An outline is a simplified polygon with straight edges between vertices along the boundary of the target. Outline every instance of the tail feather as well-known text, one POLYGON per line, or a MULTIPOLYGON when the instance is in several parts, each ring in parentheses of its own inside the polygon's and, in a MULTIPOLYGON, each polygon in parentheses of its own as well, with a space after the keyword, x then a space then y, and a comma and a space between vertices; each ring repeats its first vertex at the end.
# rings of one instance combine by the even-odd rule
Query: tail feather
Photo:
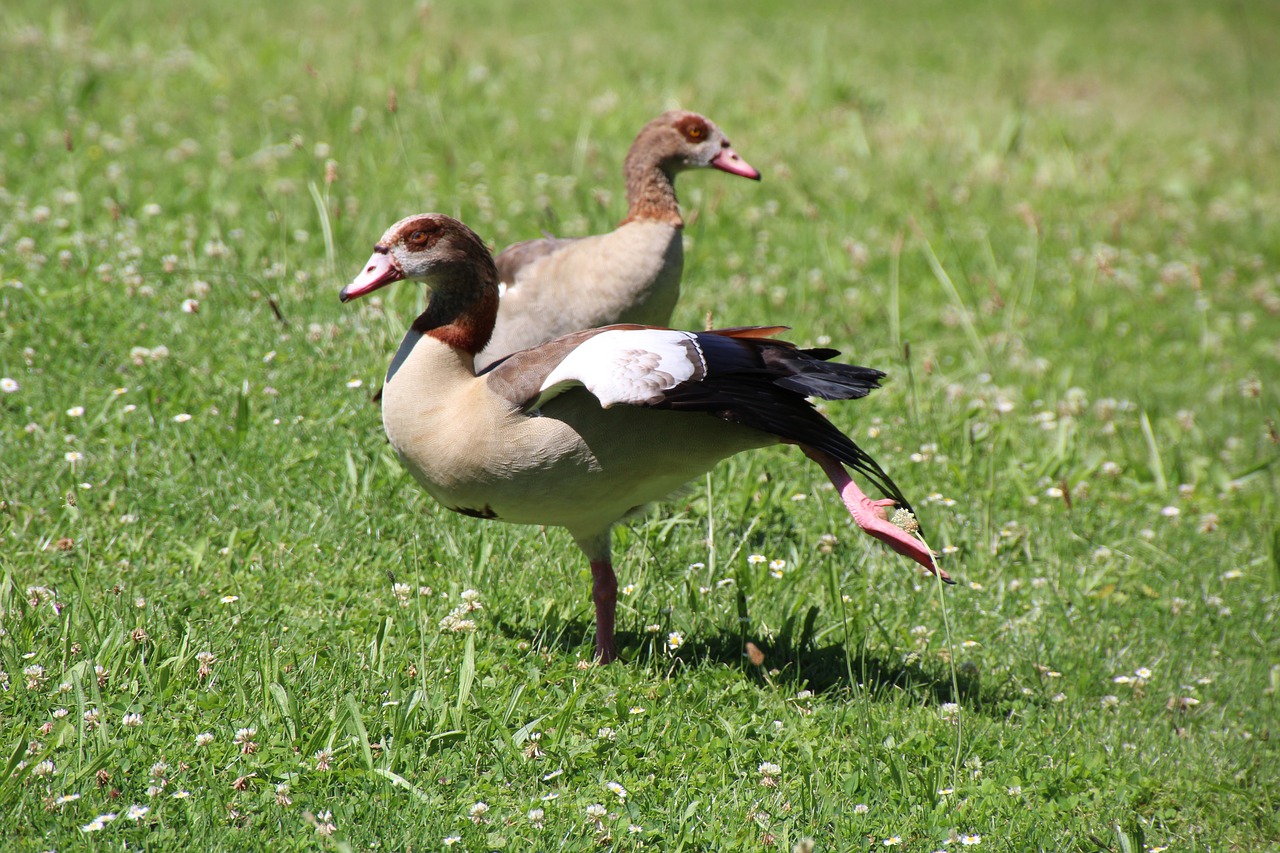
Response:
POLYGON ((677 410, 707 412, 723 420, 767 432, 790 442, 813 447, 827 453, 861 474, 881 493, 907 509, 912 507, 897 485, 872 457, 812 407, 802 394, 777 383, 764 384, 749 377, 723 377, 698 383, 668 393, 660 406, 677 410))
POLYGON ((769 337, 781 327, 745 327, 700 333, 696 336, 707 365, 706 375, 666 390, 654 407, 706 412, 723 420, 766 432, 786 441, 820 450, 861 474, 885 496, 907 509, 912 508, 900 489, 875 460, 823 416, 808 401, 809 396, 830 400, 858 399, 878 388, 886 373, 873 368, 831 361, 840 352, 829 348, 802 349, 791 343, 769 337))

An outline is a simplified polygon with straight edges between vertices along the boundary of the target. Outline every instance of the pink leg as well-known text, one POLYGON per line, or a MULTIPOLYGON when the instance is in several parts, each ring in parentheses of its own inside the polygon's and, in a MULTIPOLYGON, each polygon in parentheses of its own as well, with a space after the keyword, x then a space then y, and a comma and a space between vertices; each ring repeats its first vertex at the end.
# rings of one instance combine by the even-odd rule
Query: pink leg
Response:
POLYGON ((617 596, 617 579, 609 560, 591 560, 590 565, 593 577, 593 595, 596 617, 596 635, 595 654, 601 664, 609 664, 617 658, 614 640, 615 619, 617 596))
POLYGON ((873 500, 864 494, 852 480, 840 461, 826 453, 800 445, 805 454, 819 464, 836 488, 856 524, 865 532, 878 539, 900 554, 911 558, 946 581, 952 581, 947 573, 935 567, 931 558, 931 551, 918 540, 887 520, 886 508, 895 506, 896 502, 890 499, 873 500))

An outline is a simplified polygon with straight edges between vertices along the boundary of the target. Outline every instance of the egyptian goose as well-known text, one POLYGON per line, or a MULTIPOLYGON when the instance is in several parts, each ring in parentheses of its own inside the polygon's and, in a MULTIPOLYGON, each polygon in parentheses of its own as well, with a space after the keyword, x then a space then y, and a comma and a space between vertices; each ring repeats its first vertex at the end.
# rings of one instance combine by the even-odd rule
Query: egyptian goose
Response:
POLYGON ((384 430, 400 459, 424 489, 446 508, 474 517, 566 528, 590 561, 596 619, 595 653, 602 663, 615 660, 614 626, 617 581, 611 565, 610 528, 631 511, 665 496, 725 458, 748 449, 778 444, 796 444, 830 477, 857 525, 931 571, 937 570, 930 549, 885 518, 887 506, 908 504, 879 465, 813 408, 805 397, 853 400, 877 388, 882 371, 827 361, 835 350, 806 350, 769 337, 784 327, 731 329, 698 333, 624 324, 578 332, 514 354, 478 375, 474 360, 491 336, 499 302, 496 267, 483 241, 465 225, 442 214, 421 214, 397 222, 382 237, 364 270, 339 295, 344 303, 402 279, 426 282, 431 290, 426 310, 414 321, 390 363, 382 400, 384 430), (872 501, 850 480, 846 465, 864 476, 888 498, 872 501))
POLYGON ((640 131, 627 155, 624 167, 628 204, 627 216, 614 232, 581 238, 548 238, 516 243, 496 256, 501 296, 496 324, 490 342, 476 358, 480 369, 504 356, 571 332, 617 323, 668 324, 678 298, 683 265, 682 222, 674 185, 678 172, 699 168, 713 168, 758 181, 761 174, 737 154, 719 128, 710 120, 693 112, 669 111, 651 121, 640 131))

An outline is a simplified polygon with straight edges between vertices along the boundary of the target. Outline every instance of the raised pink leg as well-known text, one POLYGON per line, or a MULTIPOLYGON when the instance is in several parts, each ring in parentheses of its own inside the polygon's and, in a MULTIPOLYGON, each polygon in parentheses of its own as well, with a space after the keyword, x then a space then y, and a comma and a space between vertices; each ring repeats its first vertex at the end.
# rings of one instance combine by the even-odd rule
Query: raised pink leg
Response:
POLYGON ((886 508, 895 506, 896 502, 890 499, 873 500, 866 496, 852 480, 839 460, 826 453, 801 445, 804 453, 820 465, 837 490, 856 524, 865 532, 878 539, 900 554, 911 558, 946 581, 951 582, 949 575, 935 566, 929 549, 919 540, 887 520, 886 508))
POLYGON ((591 560, 590 565, 593 578, 593 597, 596 619, 596 635, 595 654, 600 663, 609 664, 617 658, 614 637, 617 594, 617 579, 609 560, 591 560))

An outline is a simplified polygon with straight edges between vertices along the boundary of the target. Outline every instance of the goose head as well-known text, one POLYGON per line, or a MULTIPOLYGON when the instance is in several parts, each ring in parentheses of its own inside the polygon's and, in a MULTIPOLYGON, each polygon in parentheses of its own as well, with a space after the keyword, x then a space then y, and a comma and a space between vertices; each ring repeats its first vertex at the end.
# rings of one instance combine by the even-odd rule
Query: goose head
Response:
POLYGON ((376 244, 372 255, 362 271, 338 294, 344 303, 401 280, 419 281, 439 285, 461 281, 476 287, 495 286, 496 274, 490 252, 481 239, 463 223, 442 214, 428 213, 405 218, 391 226, 376 244))
POLYGON ((733 148, 726 136, 714 122, 698 113, 677 110, 667 112, 649 122, 639 133, 627 160, 638 159, 654 163, 670 176, 689 169, 712 168, 754 180, 760 180, 760 173, 743 159, 733 148))

